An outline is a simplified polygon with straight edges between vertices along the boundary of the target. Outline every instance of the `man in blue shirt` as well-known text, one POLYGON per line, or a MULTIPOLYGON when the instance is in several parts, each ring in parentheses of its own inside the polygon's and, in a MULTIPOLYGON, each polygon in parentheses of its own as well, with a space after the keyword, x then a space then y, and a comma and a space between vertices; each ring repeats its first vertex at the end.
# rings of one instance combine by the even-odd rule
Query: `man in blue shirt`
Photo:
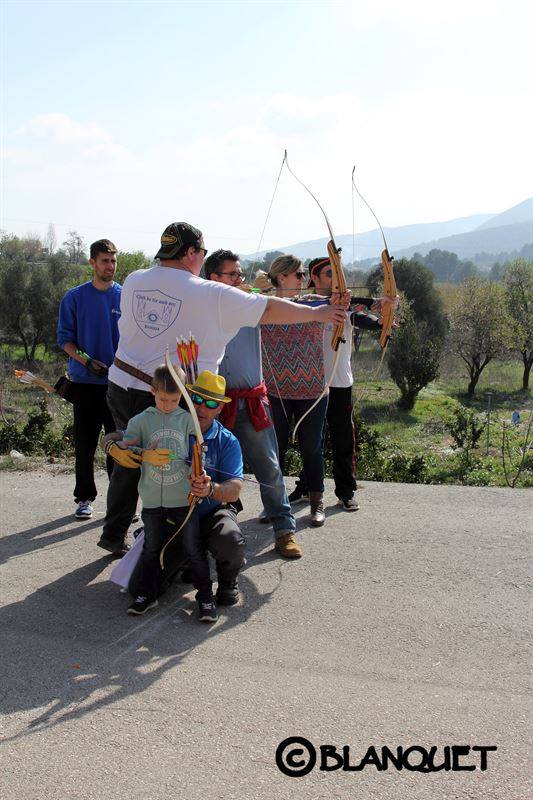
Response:
MULTIPOLYGON (((279 463, 277 440, 271 417, 262 371, 260 328, 243 327, 226 346, 225 355, 219 367, 219 373, 226 378, 227 394, 234 402, 223 412, 222 421, 235 435, 239 441, 245 458, 261 487, 260 491, 265 511, 265 519, 273 524, 276 551, 286 558, 301 558, 302 550, 295 537, 296 522, 292 513, 279 463)), ((228 250, 217 250, 203 262, 207 279, 239 287, 243 279, 238 255, 228 250)))
MULTIPOLYGON (((74 410, 75 473, 76 477, 74 496, 77 507, 75 515, 78 519, 89 519, 93 514, 92 504, 97 494, 94 478, 94 456, 102 426, 107 434, 116 427, 106 401, 108 368, 112 363, 118 343, 118 320, 120 316, 120 284, 113 282, 117 261, 117 247, 105 238, 93 243, 90 248, 90 262, 93 272, 92 280, 71 289, 64 296, 60 305, 57 336, 58 345, 68 354, 68 374, 72 384, 72 398, 74 410)), ((113 460, 108 458, 107 463, 108 476, 112 472, 113 460)))

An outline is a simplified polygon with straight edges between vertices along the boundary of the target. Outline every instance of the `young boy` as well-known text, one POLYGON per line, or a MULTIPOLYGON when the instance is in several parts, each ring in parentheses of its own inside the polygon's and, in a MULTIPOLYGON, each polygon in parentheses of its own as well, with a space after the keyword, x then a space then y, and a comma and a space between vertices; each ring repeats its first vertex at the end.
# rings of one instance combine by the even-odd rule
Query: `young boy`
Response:
MULTIPOLYGON (((189 460, 189 435, 195 433, 191 414, 179 407, 181 395, 167 367, 163 365, 155 369, 151 390, 155 398, 155 407, 150 407, 131 419, 123 436, 122 446, 135 445, 145 448, 138 487, 143 507, 142 513, 145 535, 139 591, 139 595, 128 609, 128 614, 141 615, 158 604, 157 598, 161 571, 159 559, 162 547, 170 536, 181 524, 189 510, 187 497, 190 490, 188 478, 190 471, 189 460), (157 455, 150 464, 149 451, 165 447, 171 454, 168 462, 159 467, 157 455)), ((203 622, 215 622, 217 617, 207 556, 201 545, 198 513, 196 508, 179 535, 190 564, 199 607, 199 619, 203 622)))

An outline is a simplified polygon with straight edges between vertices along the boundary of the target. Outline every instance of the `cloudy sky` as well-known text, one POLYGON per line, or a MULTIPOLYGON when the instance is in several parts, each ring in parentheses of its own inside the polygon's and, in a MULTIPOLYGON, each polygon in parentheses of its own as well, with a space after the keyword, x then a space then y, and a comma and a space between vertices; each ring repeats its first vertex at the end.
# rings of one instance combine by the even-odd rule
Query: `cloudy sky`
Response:
MULTIPOLYGON (((351 169, 356 163, 359 187, 386 226, 443 220, 479 213, 498 213, 532 195, 533 70, 531 66, 532 4, 521 0, 448 0, 444 2, 377 0, 354 2, 225 2, 112 2, 3 1, 2 130, 1 229, 19 234, 44 232, 52 221, 60 243, 68 230, 77 229, 88 242, 106 235, 122 249, 155 252, 161 231, 170 221, 188 220, 202 229, 209 249, 224 246, 244 253, 256 251, 285 147, 293 170, 312 188, 326 209, 336 233, 352 233, 351 169)), ((327 235, 322 217, 310 198, 287 173, 283 173, 261 246, 274 247, 327 235)), ((356 205, 356 232, 376 227, 366 210, 356 205)))

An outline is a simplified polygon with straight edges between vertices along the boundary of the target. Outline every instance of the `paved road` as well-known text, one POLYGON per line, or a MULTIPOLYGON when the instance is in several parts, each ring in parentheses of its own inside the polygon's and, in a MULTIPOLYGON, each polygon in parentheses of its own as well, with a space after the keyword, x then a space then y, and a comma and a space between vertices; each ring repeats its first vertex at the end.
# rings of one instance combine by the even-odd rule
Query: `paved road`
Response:
MULTIPOLYGON (((241 578, 243 605, 222 611, 217 625, 205 628, 195 621, 193 595, 179 584, 152 614, 138 620, 124 614, 128 601, 108 579, 111 561, 95 545, 104 511, 104 499, 97 499, 95 519, 82 523, 71 518, 71 476, 2 472, 1 605, 0 609, 2 725, 0 796, 5 800, 76 800, 258 799, 443 800, 525 800, 530 762, 527 746, 529 658, 527 565, 530 549, 528 509, 532 495, 525 490, 366 484, 359 493, 361 511, 351 515, 331 508, 324 529, 307 529, 305 508, 297 512, 306 557, 298 562, 283 562, 271 552, 271 531, 254 522, 260 506, 255 487, 246 486, 243 525, 249 544, 248 564, 241 578), (350 746, 349 764, 357 766, 372 745, 381 759, 382 747, 439 746, 434 762, 442 763, 444 745, 498 746, 487 754, 488 769, 481 772, 479 751, 460 757, 459 764, 478 766, 474 771, 442 771, 426 774, 392 767, 380 772, 371 762, 359 770, 320 771, 320 745, 350 746), (304 777, 286 777, 274 764, 277 744, 291 736, 306 737, 319 752, 315 769, 304 777)), ((411 750, 407 763, 419 763, 423 754, 411 750)), ((340 763, 331 755, 325 765, 340 763)))

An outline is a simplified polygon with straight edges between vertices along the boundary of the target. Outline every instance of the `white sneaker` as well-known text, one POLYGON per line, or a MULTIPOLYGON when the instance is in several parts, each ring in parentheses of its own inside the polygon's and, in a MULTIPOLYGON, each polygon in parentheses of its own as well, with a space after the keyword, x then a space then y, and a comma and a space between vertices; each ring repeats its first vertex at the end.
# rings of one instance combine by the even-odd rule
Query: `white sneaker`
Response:
POLYGON ((93 514, 93 509, 89 501, 80 501, 78 504, 77 509, 74 516, 78 519, 90 519, 93 514))

